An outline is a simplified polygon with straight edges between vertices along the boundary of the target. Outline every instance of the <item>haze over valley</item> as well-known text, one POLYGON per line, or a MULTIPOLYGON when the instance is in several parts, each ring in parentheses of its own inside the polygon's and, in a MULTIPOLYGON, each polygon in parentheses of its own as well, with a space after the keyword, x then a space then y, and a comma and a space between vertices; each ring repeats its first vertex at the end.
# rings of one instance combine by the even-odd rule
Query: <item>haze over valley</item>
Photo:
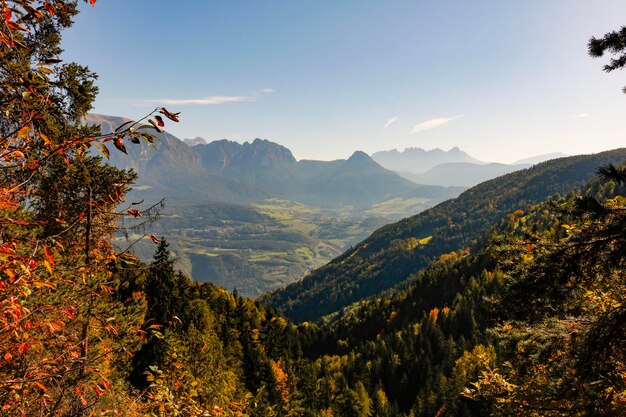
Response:
MULTIPOLYGON (((202 138, 182 140, 163 132, 156 143, 127 147, 128 153, 109 153, 110 162, 121 169, 134 168, 140 175, 130 197, 154 203, 162 198, 166 200, 161 220, 153 226, 152 232, 169 239, 177 259, 177 267, 197 281, 208 281, 230 289, 236 288, 242 295, 255 296, 302 279, 306 274, 330 261, 383 225, 406 216, 414 215, 443 201, 457 196, 468 187, 503 174, 530 167, 529 163, 508 165, 481 162, 455 147, 448 151, 411 148, 401 152, 394 150, 374 153, 371 157, 357 150, 348 159, 330 161, 296 160, 287 148, 268 140, 257 139, 242 143, 226 140, 207 141, 202 138)), ((85 123, 100 125, 104 133, 113 132, 128 119, 118 117, 90 114, 85 123)), ((147 261, 152 255, 150 242, 139 242, 132 249, 147 261)), ((536 162, 559 155, 534 157, 536 162)))

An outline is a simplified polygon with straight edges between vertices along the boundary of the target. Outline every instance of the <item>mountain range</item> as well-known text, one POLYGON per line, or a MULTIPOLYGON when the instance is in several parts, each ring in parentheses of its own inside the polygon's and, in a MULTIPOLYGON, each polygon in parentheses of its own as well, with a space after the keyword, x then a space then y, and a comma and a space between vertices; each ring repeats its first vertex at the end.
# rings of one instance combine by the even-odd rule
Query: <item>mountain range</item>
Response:
POLYGON ((490 163, 478 160, 456 147, 446 151, 439 149, 426 150, 421 148, 408 148, 403 151, 394 150, 377 152, 372 154, 372 158, 382 166, 397 173, 403 177, 419 184, 423 184, 443 186, 460 186, 469 187, 499 176, 522 169, 547 160, 563 157, 567 155, 558 152, 530 157, 517 161, 512 164, 490 163))
POLYGON ((458 148, 454 147, 447 151, 438 148, 430 150, 412 147, 414 148, 407 148, 403 151, 394 150, 376 152, 371 155, 372 159, 384 167, 391 170, 399 172, 419 173, 427 171, 432 168, 443 163, 462 162, 477 164, 483 164, 484 162, 477 160, 458 148))
MULTIPOLYGON (((463 189, 458 187, 451 188, 418 185, 381 166, 363 152, 357 151, 347 159, 331 161, 296 160, 290 150, 269 140, 257 139, 251 142, 240 143, 223 139, 208 143, 200 138, 191 139, 192 147, 168 133, 160 133, 154 150, 146 143, 127 146, 128 155, 111 151, 110 162, 119 168, 134 168, 140 175, 135 191, 144 196, 160 195, 171 198, 198 201, 212 201, 246 203, 258 202, 267 198, 276 197, 324 208, 335 208, 349 206, 363 209, 375 204, 394 199, 424 197, 441 201, 459 194, 463 189)), ((114 131, 116 127, 129 120, 124 118, 91 114, 86 119, 87 123, 99 124, 104 134, 114 131)))

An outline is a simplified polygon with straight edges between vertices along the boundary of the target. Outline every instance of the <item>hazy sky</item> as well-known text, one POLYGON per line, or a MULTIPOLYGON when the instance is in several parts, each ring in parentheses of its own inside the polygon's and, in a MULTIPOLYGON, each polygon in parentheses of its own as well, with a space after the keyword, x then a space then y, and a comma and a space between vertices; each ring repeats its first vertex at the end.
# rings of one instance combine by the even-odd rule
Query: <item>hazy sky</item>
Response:
POLYGON ((587 153, 626 146, 626 95, 620 92, 626 81, 626 72, 602 73, 603 59, 589 59, 586 48, 588 39, 626 24, 626 2, 622 0, 530 0, 518 1, 332 0, 222 1, 99 0, 94 8, 84 5, 74 27, 64 34, 65 58, 86 64, 99 75, 100 93, 95 105, 95 112, 137 118, 160 104, 181 112, 181 124, 168 126, 170 132, 181 138, 201 136, 208 140, 227 138, 240 141, 266 137, 291 149, 296 158, 325 159, 345 158, 358 149, 370 153, 380 150, 411 147, 448 149, 456 145, 478 159, 507 162, 536 154, 559 151, 569 154, 587 153))

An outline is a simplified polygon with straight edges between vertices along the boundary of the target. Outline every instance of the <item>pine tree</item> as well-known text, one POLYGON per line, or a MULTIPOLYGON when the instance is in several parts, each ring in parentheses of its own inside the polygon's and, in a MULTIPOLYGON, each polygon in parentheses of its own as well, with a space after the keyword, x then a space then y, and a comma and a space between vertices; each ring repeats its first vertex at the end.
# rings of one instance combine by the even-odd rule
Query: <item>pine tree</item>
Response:
MULTIPOLYGON (((618 69, 622 69, 626 64, 626 26, 624 26, 619 30, 606 33, 602 38, 598 38, 592 37, 588 44, 588 49, 589 55, 595 58, 604 56, 603 55, 607 52, 617 56, 610 59, 610 63, 604 66, 604 72, 610 72, 618 69)), ((626 87, 624 87, 623 92, 626 93, 626 87)))

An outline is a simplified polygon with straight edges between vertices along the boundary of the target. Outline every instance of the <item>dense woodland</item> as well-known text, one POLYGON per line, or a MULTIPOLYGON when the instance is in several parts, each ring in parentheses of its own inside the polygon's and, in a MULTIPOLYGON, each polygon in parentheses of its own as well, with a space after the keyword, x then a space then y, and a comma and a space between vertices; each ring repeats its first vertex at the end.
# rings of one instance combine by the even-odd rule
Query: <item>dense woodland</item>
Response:
MULTIPOLYGON (((162 107, 107 134, 80 123, 96 95, 95 76, 86 66, 58 62, 60 35, 76 15, 76 2, 23 0, 0 2, 4 17, 0 29, 1 177, 0 190, 0 416, 88 416, 92 415, 159 416, 622 416, 626 414, 625 261, 626 167, 616 164, 626 156, 623 149, 589 157, 567 158, 488 182, 423 214, 384 228, 313 277, 340 273, 364 279, 356 290, 335 279, 304 282, 321 286, 312 319, 333 312, 320 322, 295 324, 270 306, 210 284, 195 283, 177 270, 166 240, 145 233, 156 244, 152 263, 142 263, 126 249, 118 250, 110 243, 115 235, 148 229, 159 209, 123 201, 137 175, 112 167, 92 151, 122 152, 141 141, 153 142, 166 123, 179 123, 179 115, 162 107)), ((289 289, 289 298, 312 308, 310 294, 289 289)), ((595 56, 612 47, 610 41, 592 41, 595 56)), ((285 302, 282 306, 298 320, 309 318, 285 302)))

